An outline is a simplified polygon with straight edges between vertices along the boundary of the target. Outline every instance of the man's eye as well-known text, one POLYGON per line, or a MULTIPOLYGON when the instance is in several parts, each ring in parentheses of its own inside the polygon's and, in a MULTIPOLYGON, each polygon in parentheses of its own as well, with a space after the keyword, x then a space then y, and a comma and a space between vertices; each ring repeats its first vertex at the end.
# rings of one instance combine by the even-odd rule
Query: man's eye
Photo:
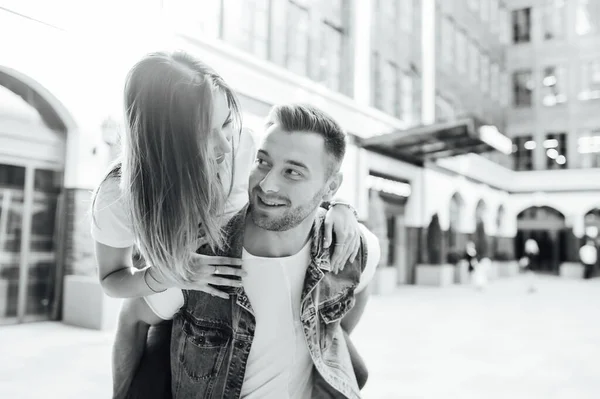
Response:
POLYGON ((288 171, 288 175, 292 176, 293 177, 302 177, 302 174, 294 170, 290 169, 288 171))
POLYGON ((224 128, 230 125, 233 121, 230 117, 229 119, 228 119, 224 122, 223 127, 224 128))

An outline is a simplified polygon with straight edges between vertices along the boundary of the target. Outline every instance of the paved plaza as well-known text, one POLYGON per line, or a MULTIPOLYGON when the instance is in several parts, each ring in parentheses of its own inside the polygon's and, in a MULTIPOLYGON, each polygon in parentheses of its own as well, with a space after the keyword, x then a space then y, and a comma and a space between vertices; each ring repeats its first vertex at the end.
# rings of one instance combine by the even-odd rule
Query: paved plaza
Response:
MULTIPOLYGON (((361 324, 353 334, 356 344, 368 363, 371 375, 363 396, 368 399, 401 398, 461 399, 530 398, 597 399, 600 394, 600 279, 585 281, 562 280, 556 277, 539 276, 537 293, 528 294, 526 280, 519 278, 493 281, 483 293, 464 286, 441 288, 402 286, 391 296, 372 298, 361 324)), ((0 398, 68 398, 105 399, 110 397, 110 375, 109 364, 112 333, 93 331, 66 326, 60 323, 39 323, 19 326, 0 326, 0 398)))

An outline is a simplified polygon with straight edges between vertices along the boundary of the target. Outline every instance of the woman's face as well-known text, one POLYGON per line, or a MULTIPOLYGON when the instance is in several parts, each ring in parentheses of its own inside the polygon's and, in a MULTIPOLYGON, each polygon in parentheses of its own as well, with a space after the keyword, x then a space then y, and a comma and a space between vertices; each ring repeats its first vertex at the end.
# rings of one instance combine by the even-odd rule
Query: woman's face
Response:
POLYGON ((214 103, 212 118, 212 123, 210 137, 211 143, 214 150, 213 154, 220 165, 225 159, 227 154, 231 152, 232 148, 233 131, 231 110, 230 110, 227 99, 222 90, 217 90, 214 95, 213 99, 214 103))

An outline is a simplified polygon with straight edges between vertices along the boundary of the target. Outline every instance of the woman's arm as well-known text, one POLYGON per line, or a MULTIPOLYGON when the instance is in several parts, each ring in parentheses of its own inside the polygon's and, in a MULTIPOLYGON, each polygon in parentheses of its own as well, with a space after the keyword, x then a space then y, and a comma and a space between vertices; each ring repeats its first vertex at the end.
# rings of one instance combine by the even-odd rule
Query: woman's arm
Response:
POLYGON ((95 247, 96 258, 99 269, 99 277, 100 283, 105 293, 111 297, 126 298, 131 298, 151 295, 155 293, 163 291, 170 287, 166 284, 159 281, 149 268, 140 269, 134 268, 132 259, 133 247, 117 248, 106 245, 96 241, 95 247))

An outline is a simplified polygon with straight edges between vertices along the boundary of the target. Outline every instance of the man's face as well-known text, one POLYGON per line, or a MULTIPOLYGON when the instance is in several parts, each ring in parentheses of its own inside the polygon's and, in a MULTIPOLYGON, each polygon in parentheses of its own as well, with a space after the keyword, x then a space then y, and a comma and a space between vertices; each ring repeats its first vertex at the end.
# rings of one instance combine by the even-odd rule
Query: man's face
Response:
POLYGON ((259 148, 256 161, 250 175, 249 186, 249 196, 252 207, 251 215, 255 224, 261 228, 273 231, 285 231, 297 226, 315 210, 323 200, 329 200, 341 183, 341 176, 338 172, 329 178, 328 167, 333 160, 325 151, 324 140, 319 134, 304 132, 286 132, 276 123, 269 127, 259 148))

